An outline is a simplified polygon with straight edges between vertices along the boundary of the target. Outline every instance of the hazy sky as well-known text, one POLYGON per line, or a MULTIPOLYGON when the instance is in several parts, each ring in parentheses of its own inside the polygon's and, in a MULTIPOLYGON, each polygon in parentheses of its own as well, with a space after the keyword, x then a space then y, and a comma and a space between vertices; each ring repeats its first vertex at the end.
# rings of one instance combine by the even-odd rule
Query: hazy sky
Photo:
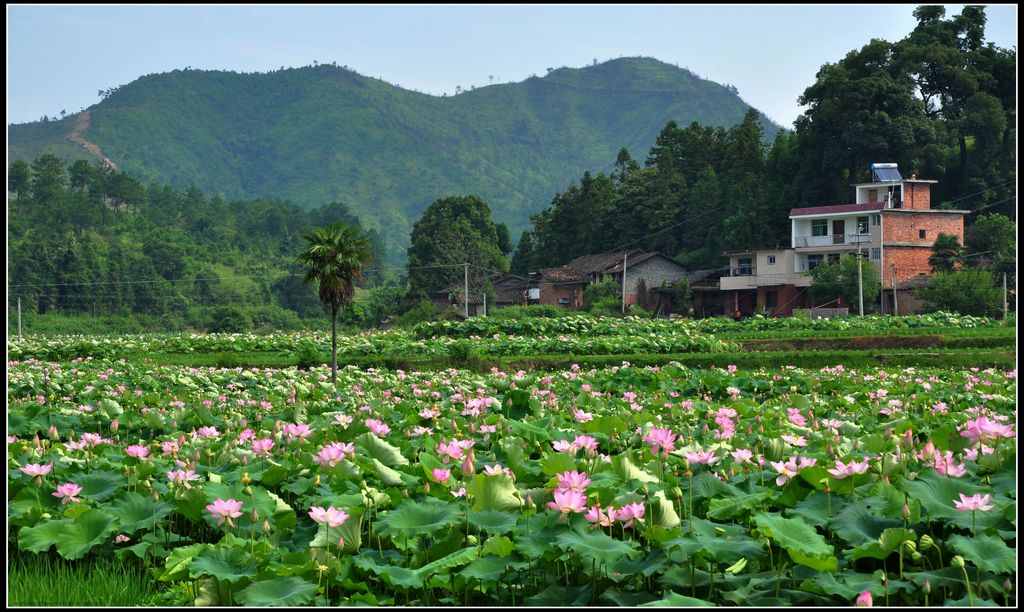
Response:
MULTIPOLYGON (((187 67, 255 72, 333 61, 406 88, 436 94, 497 82, 516 82, 561 66, 577 67, 622 56, 648 56, 687 68, 708 79, 737 86, 741 98, 787 128, 802 111, 796 101, 823 63, 836 61, 875 38, 897 41, 914 28, 913 4, 824 6, 792 5, 766 6, 721 5, 409 6, 230 6, 52 6, 7 5, 7 123, 23 123, 66 111, 72 114, 99 101, 98 90, 126 84, 143 75, 187 67)), ((986 40, 1007 48, 1017 46, 1017 5, 988 5, 986 40)), ((963 5, 947 5, 947 16, 958 14, 963 5)))

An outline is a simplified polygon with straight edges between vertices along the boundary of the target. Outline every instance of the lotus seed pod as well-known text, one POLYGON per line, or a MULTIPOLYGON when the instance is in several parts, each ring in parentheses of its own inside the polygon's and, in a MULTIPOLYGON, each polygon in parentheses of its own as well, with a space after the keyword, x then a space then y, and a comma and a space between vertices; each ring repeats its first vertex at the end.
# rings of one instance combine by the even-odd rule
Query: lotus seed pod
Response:
POLYGON ((243 492, 247 495, 252 496, 252 491, 251 487, 247 486, 245 488, 244 486, 243 492))
POLYGON ((252 480, 247 472, 243 472, 241 479, 242 483, 246 485, 250 484, 252 480))
POLYGON ((911 555, 912 560, 916 563, 922 562, 921 561, 923 557, 920 552, 914 551, 911 555))
POLYGON ((923 551, 928 549, 934 546, 934 542, 932 538, 929 534, 924 534, 920 539, 919 549, 923 551))
POLYGON ((959 555, 957 555, 952 558, 951 563, 954 567, 960 568, 964 568, 965 564, 965 561, 963 557, 959 555))
POLYGON ((917 551, 917 544, 912 540, 904 541, 902 545, 913 553, 917 551))

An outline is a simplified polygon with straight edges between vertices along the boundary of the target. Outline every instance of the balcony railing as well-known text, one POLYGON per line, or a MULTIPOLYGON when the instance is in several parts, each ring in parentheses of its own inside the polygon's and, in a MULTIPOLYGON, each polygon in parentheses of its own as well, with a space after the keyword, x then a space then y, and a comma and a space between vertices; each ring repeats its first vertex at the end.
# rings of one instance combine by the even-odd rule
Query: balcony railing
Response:
POLYGON ((730 276, 752 276, 756 275, 756 267, 751 265, 749 266, 740 266, 731 268, 730 272, 730 276))
POLYGON ((823 236, 795 236, 793 245, 797 248, 839 246, 856 246, 859 244, 868 244, 872 240, 870 234, 834 234, 823 236))

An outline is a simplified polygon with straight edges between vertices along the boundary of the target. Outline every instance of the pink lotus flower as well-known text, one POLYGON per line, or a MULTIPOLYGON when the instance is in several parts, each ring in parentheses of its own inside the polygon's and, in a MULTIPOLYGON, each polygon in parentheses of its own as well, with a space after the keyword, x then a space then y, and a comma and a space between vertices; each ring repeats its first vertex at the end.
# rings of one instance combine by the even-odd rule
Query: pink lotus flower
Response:
POLYGON ((554 496, 554 501, 548 502, 547 506, 552 509, 562 512, 560 518, 564 519, 569 513, 577 513, 582 512, 586 507, 586 498, 582 493, 569 489, 555 491, 554 496))
POLYGON ((191 489, 190 481, 198 480, 200 477, 191 469, 189 470, 177 470, 169 471, 166 473, 169 480, 173 483, 183 487, 186 489, 191 489))
POLYGON ((250 444, 252 451, 259 457, 271 457, 271 449, 274 447, 275 443, 272 439, 268 438, 253 440, 250 444))
POLYGON ((780 437, 786 442, 794 446, 806 447, 807 443, 806 439, 802 436, 795 436, 787 434, 784 434, 780 437))
POLYGON ((588 435, 577 435, 574 439, 572 444, 578 448, 584 449, 587 455, 595 455, 599 444, 596 439, 588 435))
POLYGON ((334 418, 333 424, 339 425, 345 430, 353 421, 353 417, 343 414, 337 414, 334 418))
POLYGON ((313 506, 308 513, 311 518, 318 523, 327 523, 329 527, 337 527, 343 525, 349 516, 344 510, 335 508, 331 505, 327 510, 319 506, 313 506))
POLYGON ((599 507, 595 506, 590 508, 589 508, 585 515, 586 520, 595 524, 591 527, 595 527, 599 525, 603 527, 610 527, 613 523, 615 519, 615 511, 613 507, 608 507, 606 512, 599 507))
POLYGON ((148 460, 147 454, 148 456, 149 449, 147 446, 137 445, 131 445, 126 448, 126 453, 128 456, 136 458, 142 461, 148 460))
POLYGON ((438 444, 436 448, 438 454, 442 455, 442 461, 447 462, 450 460, 459 460, 463 458, 464 452, 463 448, 458 441, 453 439, 450 443, 444 443, 443 439, 438 444))
POLYGON ((449 469, 435 468, 432 471, 432 478, 435 482, 442 483, 446 482, 450 479, 451 475, 451 471, 449 469))
POLYGON ((488 476, 494 476, 502 474, 505 474, 511 477, 514 476, 510 468, 501 466, 500 464, 496 464, 492 466, 486 466, 483 473, 488 476))
POLYGON ((288 442, 291 442, 297 439, 304 439, 308 437, 313 433, 307 424, 303 423, 295 424, 289 423, 284 425, 284 434, 288 442))
POLYGON ((700 450, 696 452, 688 452, 684 453, 685 458, 691 463, 712 465, 722 459, 722 457, 717 456, 711 451, 706 451, 700 450))
POLYGON ((776 484, 779 486, 784 486, 790 479, 795 477, 799 472, 799 468, 796 461, 796 458, 792 458, 785 462, 779 462, 771 461, 770 464, 779 474, 776 480, 776 484))
POLYGON ((355 446, 351 443, 335 442, 320 449, 319 454, 312 460, 316 463, 319 463, 323 468, 335 467, 338 463, 355 454, 355 446))
POLYGON ((869 461, 865 458, 860 464, 857 460, 853 460, 848 464, 844 464, 838 460, 835 461, 835 469, 826 470, 837 479, 843 479, 849 476, 866 473, 869 468, 869 461))
POLYGON ((583 423, 593 420, 593 414, 585 412, 581 409, 573 409, 573 415, 574 419, 578 422, 583 423))
POLYGON ((669 453, 675 449, 674 443, 678 435, 666 428, 651 428, 647 435, 641 439, 650 445, 650 451, 653 456, 657 456, 660 451, 663 456, 667 457, 669 453))
POLYGON ((213 517, 218 518, 217 527, 226 521, 229 526, 235 527, 231 519, 236 518, 242 515, 241 510, 243 503, 232 498, 225 500, 217 498, 214 502, 206 506, 206 510, 210 512, 213 517))
POLYGON ((467 492, 465 488, 466 487, 459 487, 461 488, 457 491, 450 491, 451 494, 455 497, 460 498, 465 496, 467 492))
POLYGON ((566 471, 555 476, 559 479, 558 488, 561 490, 573 490, 581 493, 585 493, 586 487, 593 481, 587 477, 586 472, 580 473, 574 470, 572 472, 566 471))
POLYGON ((61 504, 64 505, 70 502, 77 502, 81 500, 75 496, 79 494, 82 489, 79 485, 72 483, 66 483, 58 486, 56 491, 51 495, 61 498, 61 504))
POLYGON ((638 522, 644 522, 643 516, 645 512, 645 508, 643 504, 639 503, 631 503, 623 506, 616 511, 616 519, 620 521, 625 521, 624 527, 633 527, 634 520, 638 522))
POLYGON ((52 463, 43 465, 39 464, 27 464, 18 469, 30 477, 35 477, 41 481, 42 476, 51 472, 53 467, 52 463))
POLYGON ((377 419, 366 419, 364 422, 369 429, 376 435, 381 436, 389 434, 391 429, 388 425, 377 419))
POLYGON ((131 538, 124 534, 118 534, 115 538, 115 543, 124 543, 130 541, 131 538))
POLYGON ((572 443, 567 440, 557 440, 552 442, 552 446, 555 451, 568 453, 573 454, 578 450, 576 446, 572 443))
POLYGON ((872 598, 870 591, 864 590, 856 599, 856 606, 861 607, 870 607, 873 605, 872 598))
POLYGON ((746 463, 753 463, 752 459, 753 455, 752 451, 748 449, 740 449, 730 452, 736 462, 741 464, 746 463))
POLYGON ((1013 425, 1002 425, 997 422, 989 420, 986 416, 983 415, 974 420, 970 420, 966 422, 966 429, 960 432, 960 436, 968 438, 974 445, 979 442, 986 443, 1002 438, 1014 437, 1013 425))
POLYGON ((960 501, 953 500, 956 510, 963 512, 980 510, 985 511, 993 509, 995 507, 988 503, 991 499, 991 494, 982 495, 978 494, 968 497, 959 493, 960 501))

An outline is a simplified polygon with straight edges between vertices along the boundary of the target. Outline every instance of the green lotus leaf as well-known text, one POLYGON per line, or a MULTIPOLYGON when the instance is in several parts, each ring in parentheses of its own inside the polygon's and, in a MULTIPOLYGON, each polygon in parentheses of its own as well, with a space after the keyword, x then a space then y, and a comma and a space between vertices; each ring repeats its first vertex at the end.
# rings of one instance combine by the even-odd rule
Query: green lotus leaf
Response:
POLYGON ((612 467, 615 473, 622 481, 627 482, 631 480, 635 480, 646 483, 654 483, 660 481, 657 477, 635 466, 627 454, 623 454, 612 456, 612 467))
POLYGON ((188 546, 174 548, 168 556, 164 565, 164 570, 160 577, 161 581, 181 580, 188 576, 189 567, 193 558, 211 545, 205 544, 193 544, 188 546))
POLYGON ((552 452, 543 456, 539 462, 543 472, 548 477, 568 471, 572 471, 576 469, 576 461, 574 457, 566 453, 558 452, 552 452))
POLYGON ((116 520, 115 516, 103 510, 93 509, 78 517, 72 525, 66 527, 57 543, 57 550, 61 556, 67 559, 78 559, 85 556, 94 546, 105 543, 109 535, 116 531, 116 520))
POLYGON ((967 537, 958 534, 950 536, 948 540, 949 545, 963 556, 965 560, 972 563, 982 570, 1000 574, 1012 573, 1016 571, 1016 554, 1015 549, 1009 547, 1000 538, 983 534, 967 537))
POLYGON ((710 602, 692 597, 681 595, 670 591, 661 599, 641 604, 640 605, 644 607, 702 607, 712 606, 716 605, 710 602))
POLYGON ((255 576, 258 568, 247 552, 235 547, 216 546, 206 548, 193 558, 189 566, 189 575, 193 578, 204 576, 212 576, 222 581, 229 582, 234 582, 255 576))
POLYGON ((134 492, 129 492, 116 499, 110 506, 119 522, 119 531, 129 535, 141 529, 149 529, 173 511, 177 507, 176 503, 164 500, 156 501, 150 496, 134 492))
POLYGON ((379 461, 384 465, 392 468, 409 464, 408 459, 403 456, 400 449, 383 440, 371 432, 368 432, 357 438, 357 441, 363 448, 369 456, 379 461))
POLYGON ((513 541, 506 536, 493 536, 488 538, 481 548, 480 555, 495 555, 503 558, 509 556, 515 548, 513 541))
POLYGON ((591 599, 593 595, 592 585, 588 583, 578 587, 571 587, 559 585, 552 585, 535 595, 526 598, 523 603, 527 606, 540 607, 557 607, 586 605, 591 599))
POLYGON ((452 504, 432 498, 426 498, 420 501, 408 500, 403 502, 394 509, 387 512, 375 523, 375 529, 385 536, 403 538, 409 538, 421 535, 432 535, 444 528, 458 523, 462 518, 462 512, 457 505, 452 504))
POLYGON ((41 521, 32 527, 23 527, 18 533, 18 545, 19 549, 38 553, 46 551, 58 542, 66 531, 75 522, 69 519, 41 521))
POLYGON ((760 531, 773 539, 788 552, 798 552, 799 558, 794 557, 793 561, 806 565, 809 558, 816 558, 820 560, 826 560, 833 555, 833 549, 818 532, 800 519, 788 519, 776 514, 758 513, 753 517, 760 531))
POLYGON ((517 510, 522 506, 523 501, 510 476, 503 473, 494 476, 479 474, 475 475, 467 487, 468 494, 474 497, 472 509, 475 511, 492 510, 506 511, 511 510, 517 510))
POLYGON ((863 504, 850 504, 829 522, 830 527, 840 537, 852 546, 869 546, 879 538, 885 529, 902 525, 902 521, 882 518, 871 512, 863 504))
POLYGON ((317 589, 315 584, 294 576, 289 576, 254 582, 237 594, 237 600, 245 606, 285 606, 290 607, 306 605, 313 599, 317 589))
POLYGON ((118 489, 126 484, 126 478, 121 473, 106 471, 93 471, 73 479, 74 483, 82 487, 81 497, 100 502, 108 500, 116 493, 118 489))
POLYGON ((494 535, 499 535, 513 531, 515 528, 519 515, 513 513, 490 509, 481 511, 470 511, 468 517, 470 524, 475 526, 488 533, 494 535))
POLYGON ((479 556, 480 551, 477 546, 472 546, 461 549, 429 563, 415 570, 415 571, 421 578, 425 579, 434 574, 439 572, 470 563, 479 556))
POLYGON ((767 491, 731 497, 713 498, 709 503, 708 517, 715 519, 728 519, 763 506, 762 502, 771 497, 771 493, 767 491))
POLYGON ((591 561, 610 567, 625 557, 633 558, 640 554, 636 542, 614 539, 601 531, 595 530, 584 533, 574 531, 560 534, 555 540, 555 544, 561 548, 583 558, 585 565, 589 566, 591 561))
POLYGON ((611 587, 603 592, 599 598, 599 602, 609 602, 614 605, 622 607, 634 607, 639 605, 643 605, 656 600, 658 597, 645 591, 639 592, 623 591, 616 587, 611 587))
POLYGON ((506 422, 510 427, 513 434, 535 443, 541 442, 545 442, 551 439, 550 433, 546 428, 530 423, 514 419, 510 419, 506 422))

